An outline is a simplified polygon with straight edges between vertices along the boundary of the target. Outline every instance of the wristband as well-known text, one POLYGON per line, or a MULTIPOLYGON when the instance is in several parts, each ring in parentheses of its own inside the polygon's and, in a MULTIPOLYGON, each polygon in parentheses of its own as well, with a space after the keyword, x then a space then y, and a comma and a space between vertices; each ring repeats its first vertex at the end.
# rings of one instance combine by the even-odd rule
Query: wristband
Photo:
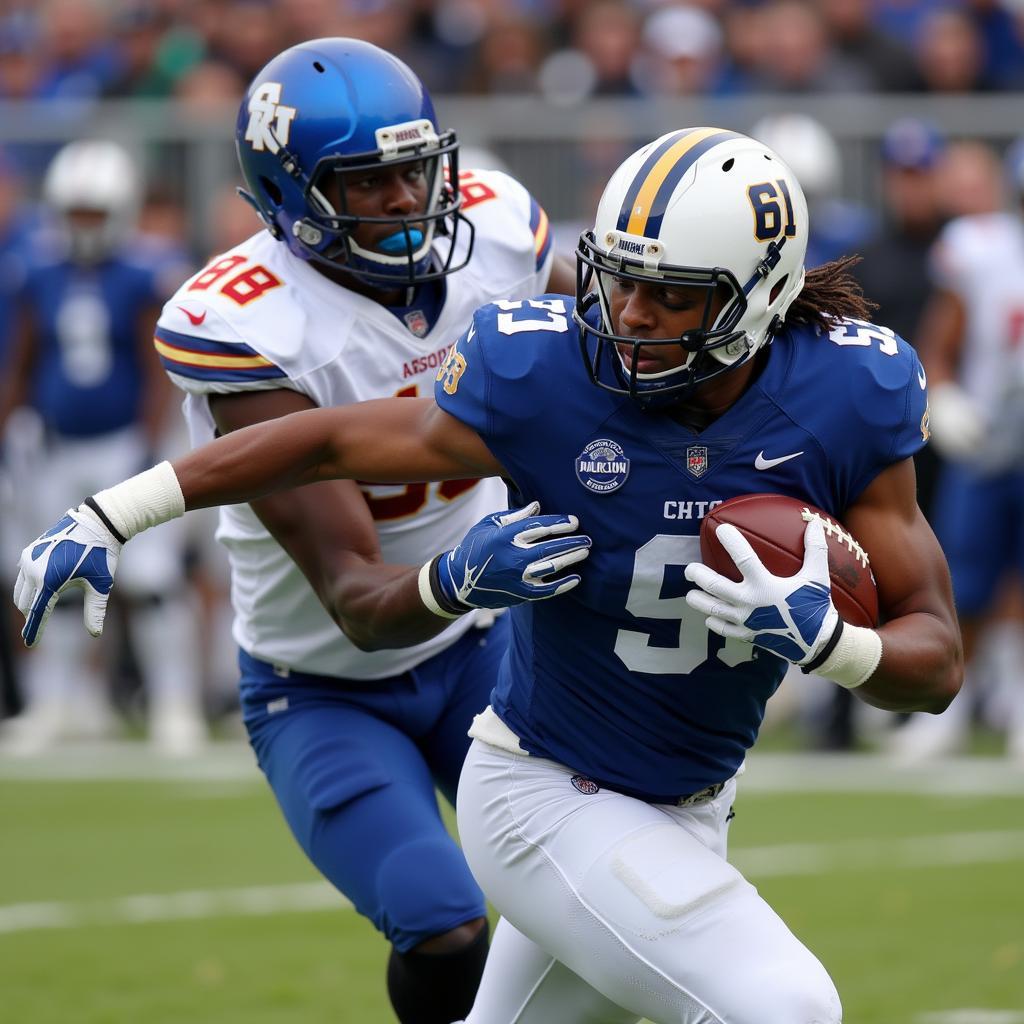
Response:
POLYGON ((837 637, 833 635, 834 644, 829 651, 827 645, 824 659, 817 658, 802 669, 805 673, 810 672, 830 680, 847 689, 855 689, 864 683, 877 669, 882 653, 882 641, 878 631, 869 628, 853 626, 845 622, 837 637))
POLYGON ((101 491, 91 497, 90 506, 108 526, 114 535, 127 541, 139 532, 183 515, 185 511, 185 503, 180 485, 170 462, 164 461, 158 465, 112 487, 101 491))
POLYGON ((423 565, 419 571, 418 578, 418 588, 420 597, 424 605, 436 616, 448 619, 455 619, 472 609, 467 608, 460 611, 451 610, 440 591, 440 587, 437 578, 437 565, 445 553, 436 556, 423 565))

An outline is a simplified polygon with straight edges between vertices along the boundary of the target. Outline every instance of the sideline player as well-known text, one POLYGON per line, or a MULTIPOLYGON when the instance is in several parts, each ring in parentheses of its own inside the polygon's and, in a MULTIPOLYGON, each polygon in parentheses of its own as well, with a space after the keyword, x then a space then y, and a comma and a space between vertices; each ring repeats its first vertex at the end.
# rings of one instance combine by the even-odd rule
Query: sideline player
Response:
MULTIPOLYGON (((459 789, 459 830, 474 873, 503 917, 469 1024, 637 1021, 748 1024, 839 1023, 841 1004, 827 972, 725 857, 729 811, 746 750, 754 743, 766 702, 791 662, 846 686, 871 704, 894 710, 942 710, 960 687, 962 664, 945 559, 916 504, 912 455, 927 436, 925 384, 914 351, 889 331, 863 320, 864 303, 842 261, 803 274, 807 209, 796 178, 767 147, 730 131, 701 127, 669 133, 627 158, 606 187, 594 229, 579 240, 577 300, 555 295, 484 306, 451 351, 430 399, 315 411, 239 433, 96 495, 25 551, 16 599, 32 641, 61 585, 89 585, 81 573, 55 570, 55 552, 72 543, 109 568, 124 537, 189 508, 246 498, 297 482, 353 475, 388 480, 504 476, 515 499, 575 510, 594 541, 584 581, 558 600, 516 604, 511 613, 513 633, 488 709, 477 718, 459 789), (699 519, 715 502, 757 489, 798 496, 843 519, 871 557, 884 620, 877 630, 843 624, 832 604, 822 524, 808 523, 804 569, 789 579, 770 575, 735 529, 717 531, 744 574, 736 584, 699 564, 699 519)), ((497 601, 476 579, 496 548, 479 527, 459 546, 432 559, 419 571, 423 602, 442 616, 497 601)))
MULTIPOLYGON (((17 296, 20 315, 9 368, 0 387, 0 428, 19 404, 35 408, 45 431, 44 449, 30 486, 17 493, 17 502, 53 516, 84 490, 92 490, 112 473, 130 473, 149 463, 165 443, 168 411, 172 394, 151 347, 152 325, 162 304, 189 268, 179 249, 136 228, 144 186, 134 161, 121 145, 105 138, 72 141, 58 152, 44 174, 41 197, 52 227, 38 232, 17 296)), ((206 737, 194 620, 185 573, 185 530, 177 529, 139 546, 125 562, 120 584, 127 630, 145 693, 149 739, 157 751, 181 757, 195 753, 206 737)), ((113 717, 105 667, 95 664, 99 650, 87 648, 74 615, 62 614, 55 620, 52 639, 27 665, 27 708, 4 728, 4 744, 22 752, 43 749, 64 739, 101 734, 112 725, 113 717)))
POLYGON ((1007 691, 1005 722, 1009 754, 1024 759, 1024 694, 1019 679, 1019 620, 1006 619, 1002 631, 990 625, 1002 597, 1019 594, 1024 566, 1024 365, 1024 291, 1021 286, 1024 262, 1024 147, 1012 146, 1002 168, 994 151, 979 143, 959 143, 954 151, 961 169, 979 184, 970 195, 978 210, 947 222, 931 252, 933 290, 922 316, 920 350, 931 392, 933 444, 945 460, 937 483, 932 520, 949 562, 968 669, 968 682, 958 699, 942 717, 916 716, 890 736, 891 750, 905 759, 920 760, 954 752, 964 745, 970 733, 973 703, 978 702, 980 688, 971 681, 971 659, 983 652, 1010 669, 1007 680, 997 680, 1007 691))
MULTIPOLYGON (((450 622, 425 614, 413 586, 409 612, 380 614, 381 601, 395 598, 406 566, 455 543, 482 516, 508 506, 501 482, 463 479, 432 486, 325 482, 222 511, 218 535, 229 551, 244 721, 254 750, 294 836, 312 862, 393 944, 386 977, 390 999, 402 1024, 450 1024, 472 1004, 488 946, 484 899, 439 814, 434 785, 453 803, 472 716, 486 705, 509 628, 506 620, 484 631, 469 617, 450 622)), ((186 392, 185 413, 194 443, 288 413, 382 397, 429 395, 437 368, 476 306, 498 297, 530 295, 545 288, 554 257, 545 213, 520 184, 502 173, 461 171, 454 132, 440 130, 430 98, 412 71, 394 56, 359 40, 336 38, 302 43, 276 56, 254 77, 240 108, 235 138, 247 195, 267 228, 216 258, 167 301, 156 330, 155 347, 171 380, 186 392)), ((529 548, 512 548, 512 527, 508 547, 529 563, 529 548)), ((571 288, 571 271, 556 286, 571 288)))

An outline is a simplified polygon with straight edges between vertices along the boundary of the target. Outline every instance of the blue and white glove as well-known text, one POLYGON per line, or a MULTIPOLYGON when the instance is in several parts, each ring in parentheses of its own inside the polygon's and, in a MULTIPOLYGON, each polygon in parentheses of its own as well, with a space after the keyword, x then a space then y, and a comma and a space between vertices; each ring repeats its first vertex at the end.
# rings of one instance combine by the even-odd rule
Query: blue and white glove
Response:
POLYGON ((684 576, 700 588, 689 591, 685 599, 690 606, 706 615, 707 628, 724 637, 737 638, 769 651, 803 669, 829 678, 848 688, 859 686, 874 672, 881 657, 881 639, 875 630, 850 625, 841 619, 832 602, 827 546, 822 523, 816 518, 809 521, 804 534, 805 555, 801 570, 792 577, 777 577, 767 570, 743 535, 732 524, 720 524, 715 534, 742 574, 742 581, 735 582, 699 563, 689 563, 684 576))
POLYGON ((576 533, 579 523, 574 515, 539 515, 539 503, 535 501, 518 510, 508 510, 487 516, 472 527, 456 548, 438 555, 422 567, 419 578, 420 595, 425 605, 438 616, 453 618, 477 608, 495 609, 557 596, 577 586, 582 578, 577 574, 559 575, 563 570, 588 557, 591 537, 576 533))
POLYGON ((26 645, 31 648, 39 641, 49 617, 61 593, 75 586, 84 591, 84 620, 86 629, 93 637, 101 634, 108 600, 122 544, 94 510, 84 503, 76 509, 68 510, 58 522, 22 551, 13 600, 26 619, 21 635, 26 645))

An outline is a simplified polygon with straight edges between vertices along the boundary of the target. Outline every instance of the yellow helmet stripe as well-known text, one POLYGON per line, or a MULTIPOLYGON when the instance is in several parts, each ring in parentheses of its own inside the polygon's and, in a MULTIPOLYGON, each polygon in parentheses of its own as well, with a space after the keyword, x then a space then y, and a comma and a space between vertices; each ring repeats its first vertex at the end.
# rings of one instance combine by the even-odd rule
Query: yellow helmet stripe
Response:
POLYGON ((619 217, 619 229, 631 234, 658 237, 662 218, 671 190, 664 188, 670 184, 672 189, 698 157, 715 145, 738 136, 734 132, 712 127, 701 127, 684 132, 659 153, 652 165, 650 160, 642 167, 629 192, 632 200, 628 208, 624 205, 619 217))

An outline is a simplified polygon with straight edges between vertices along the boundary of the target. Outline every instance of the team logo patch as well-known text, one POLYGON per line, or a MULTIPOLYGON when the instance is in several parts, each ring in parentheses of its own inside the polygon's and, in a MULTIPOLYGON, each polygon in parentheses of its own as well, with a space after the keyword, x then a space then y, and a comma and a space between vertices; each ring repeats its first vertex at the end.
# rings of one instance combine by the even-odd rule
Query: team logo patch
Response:
POLYGON ((692 446, 686 449, 686 467, 689 473, 696 478, 703 476, 707 472, 709 465, 708 450, 706 446, 692 446))
POLYGON ((623 485, 628 477, 630 461, 625 455, 621 446, 609 439, 600 439, 589 443, 575 461, 575 471, 580 483, 588 489, 599 494, 608 493, 617 489, 623 485))
POLYGON ((419 338, 423 337, 428 333, 429 327, 427 318, 425 314, 422 310, 413 310, 403 315, 404 321, 412 334, 419 338))
POLYGON ((263 82, 256 86, 251 92, 248 104, 249 119, 246 127, 245 138, 255 151, 277 153, 281 146, 287 146, 289 139, 291 123, 297 108, 281 104, 282 84, 277 82, 263 82))
POLYGON ((571 782, 575 789, 584 795, 594 795, 599 792, 600 788, 592 779, 582 775, 575 775, 571 777, 571 782))

